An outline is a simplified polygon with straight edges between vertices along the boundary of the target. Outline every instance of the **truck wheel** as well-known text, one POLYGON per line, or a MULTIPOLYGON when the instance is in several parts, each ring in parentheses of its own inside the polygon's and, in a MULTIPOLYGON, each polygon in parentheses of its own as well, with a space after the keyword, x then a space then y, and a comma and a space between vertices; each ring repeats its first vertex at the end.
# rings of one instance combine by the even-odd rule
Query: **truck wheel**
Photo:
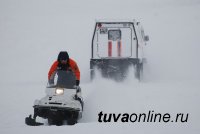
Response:
POLYGON ((136 77, 140 82, 142 80, 143 74, 143 63, 140 63, 136 65, 136 73, 135 71, 136 75, 136 77))
POLYGON ((90 80, 93 80, 95 76, 95 72, 94 69, 91 69, 90 72, 90 80))

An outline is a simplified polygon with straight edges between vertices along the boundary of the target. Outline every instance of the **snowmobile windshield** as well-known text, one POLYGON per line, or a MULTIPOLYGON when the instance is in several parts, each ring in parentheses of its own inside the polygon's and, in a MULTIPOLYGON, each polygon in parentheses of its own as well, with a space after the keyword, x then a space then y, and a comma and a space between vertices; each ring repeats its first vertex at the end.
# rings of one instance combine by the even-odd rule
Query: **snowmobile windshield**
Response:
POLYGON ((50 85, 46 87, 51 88, 64 88, 71 89, 75 89, 76 82, 76 78, 73 72, 71 71, 61 70, 57 70, 54 80, 55 83, 53 84, 48 84, 50 85))

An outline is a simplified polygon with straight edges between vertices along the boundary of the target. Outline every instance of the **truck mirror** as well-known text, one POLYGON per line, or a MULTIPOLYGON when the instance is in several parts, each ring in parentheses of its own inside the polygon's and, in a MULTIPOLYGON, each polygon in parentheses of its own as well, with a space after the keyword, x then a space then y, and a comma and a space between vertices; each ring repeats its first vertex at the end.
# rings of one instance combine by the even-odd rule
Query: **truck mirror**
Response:
POLYGON ((144 41, 149 41, 149 36, 147 35, 144 36, 144 41))

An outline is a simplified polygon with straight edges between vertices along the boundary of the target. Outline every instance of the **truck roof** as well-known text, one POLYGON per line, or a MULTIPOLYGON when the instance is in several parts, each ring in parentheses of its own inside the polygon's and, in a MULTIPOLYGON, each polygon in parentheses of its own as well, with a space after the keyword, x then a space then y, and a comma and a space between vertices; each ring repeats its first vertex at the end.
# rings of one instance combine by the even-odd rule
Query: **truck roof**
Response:
POLYGON ((132 22, 136 23, 136 20, 134 19, 100 19, 95 21, 98 23, 118 23, 123 22, 121 23, 126 22, 132 22))

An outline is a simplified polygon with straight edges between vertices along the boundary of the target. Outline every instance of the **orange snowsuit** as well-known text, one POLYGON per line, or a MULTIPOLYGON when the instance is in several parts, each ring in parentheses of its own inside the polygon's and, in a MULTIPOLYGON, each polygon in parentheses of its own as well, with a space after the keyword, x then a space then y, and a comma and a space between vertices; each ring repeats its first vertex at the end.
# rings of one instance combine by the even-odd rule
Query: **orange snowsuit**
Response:
MULTIPOLYGON (((69 67, 73 72, 75 74, 76 80, 80 80, 80 72, 78 67, 75 61, 70 58, 69 59, 69 67)), ((57 61, 55 61, 51 67, 48 74, 48 79, 49 81, 52 75, 53 74, 54 74, 57 69, 59 62, 57 61)))

